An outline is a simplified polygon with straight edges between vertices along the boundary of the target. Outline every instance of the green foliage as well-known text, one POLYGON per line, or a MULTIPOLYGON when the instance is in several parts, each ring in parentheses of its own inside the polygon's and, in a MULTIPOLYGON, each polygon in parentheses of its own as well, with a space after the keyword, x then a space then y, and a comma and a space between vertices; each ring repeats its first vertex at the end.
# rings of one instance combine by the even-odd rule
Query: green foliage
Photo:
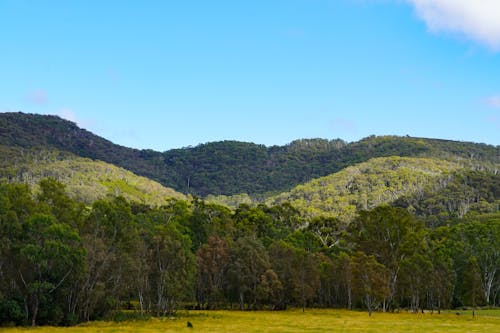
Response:
MULTIPOLYGON (((500 257, 500 214, 492 214, 486 215, 479 219, 474 218, 463 221, 452 228, 450 240, 455 246, 449 245, 455 258, 457 273, 463 280, 468 280, 463 277, 469 274, 469 278, 474 278, 472 269, 480 271, 480 286, 473 286, 482 290, 482 294, 481 298, 475 296, 474 299, 477 305, 483 298, 488 305, 496 302, 495 298, 500 291, 499 277, 500 257)), ((470 287, 464 286, 464 290, 470 290, 470 287)))
POLYGON ((389 273, 389 282, 390 292, 387 296, 389 302, 393 302, 396 296, 397 288, 400 278, 401 268, 410 263, 412 258, 417 258, 425 246, 425 232, 423 224, 403 209, 386 206, 380 206, 371 211, 362 211, 349 227, 349 237, 352 243, 352 248, 373 257, 387 269, 389 273))
POLYGON ((361 298, 368 309, 370 317, 373 311, 382 303, 384 299, 389 298, 391 293, 390 286, 390 273, 386 267, 378 262, 373 255, 369 256, 362 252, 355 252, 351 259, 351 264, 353 272, 353 286, 354 294, 361 298))
POLYGON ((319 268, 318 262, 312 253, 304 249, 283 241, 279 241, 272 244, 269 248, 272 269, 276 272, 277 276, 281 282, 282 290, 275 302, 274 309, 286 309, 288 305, 295 304, 300 305, 304 308, 315 297, 315 293, 318 288, 320 283, 319 268))
POLYGON ((228 266, 228 290, 230 299, 238 303, 242 311, 246 303, 249 308, 255 309, 259 296, 259 286, 266 273, 270 268, 270 264, 268 254, 262 243, 257 240, 246 237, 241 237, 235 243, 230 250, 230 258, 228 266))
POLYGON ((11 182, 22 182, 28 184, 38 190, 37 184, 43 179, 49 177, 56 179, 66 185, 66 190, 71 197, 85 203, 90 204, 107 196, 123 196, 129 200, 156 206, 165 204, 169 198, 184 199, 185 196, 146 178, 137 176, 131 172, 107 163, 88 159, 75 156, 69 153, 64 153, 54 150, 24 149, 22 150, 11 150, 9 156, 10 163, 5 163, 5 167, 0 166, 0 178, 4 178, 11 182))
POLYGON ((22 325, 25 320, 25 316, 24 312, 22 308, 22 304, 19 300, 11 299, 4 300, 0 300, 0 323, 7 324, 22 325))
POLYGON ((396 200, 393 205, 408 209, 417 215, 423 217, 428 225, 434 227, 440 226, 449 223, 453 220, 458 220, 470 215, 493 213, 497 212, 500 206, 500 174, 481 171, 467 170, 455 171, 437 180, 433 185, 425 187, 423 192, 416 195, 406 195, 396 200))
POLYGON ((251 206, 254 202, 250 196, 245 193, 237 194, 229 196, 221 195, 208 195, 205 197, 205 201, 225 206, 234 209, 238 208, 241 205, 247 205, 251 206))
POLYGON ((465 299, 467 304, 473 307, 473 317, 474 315, 474 310, 478 305, 482 303, 483 295, 484 295, 481 280, 481 271, 478 263, 476 257, 471 257, 467 262, 466 269, 464 273, 464 285, 466 286, 465 299))
POLYGON ((15 262, 19 265, 17 269, 20 279, 20 292, 27 301, 28 312, 31 323, 35 327, 39 315, 49 310, 47 321, 56 319, 56 323, 61 322, 62 316, 57 314, 58 307, 49 308, 55 297, 55 292, 64 287, 82 271, 85 253, 80 244, 80 239, 77 232, 67 225, 58 223, 51 215, 35 214, 22 226, 23 230, 18 244, 13 252, 15 262))
MULTIPOLYGON (((162 153, 149 150, 137 150, 116 145, 85 130, 80 129, 73 123, 57 117, 18 113, 1 113, 0 118, 0 126, 2 133, 0 144, 4 146, 1 150, 13 149, 20 152, 32 148, 55 149, 59 151, 72 153, 78 156, 104 161, 127 169, 139 175, 147 177, 183 193, 204 196, 211 194, 216 195, 232 195, 246 193, 253 197, 260 197, 266 194, 289 190, 295 186, 313 179, 331 174, 349 166, 377 157, 399 156, 416 157, 436 157, 466 164, 474 168, 485 168, 489 170, 498 170, 500 147, 462 142, 405 137, 387 136, 378 137, 372 136, 358 142, 348 143, 341 140, 327 140, 321 139, 297 140, 287 145, 267 147, 250 143, 227 141, 202 144, 197 146, 171 150, 162 153)), ((4 174, 12 174, 13 170, 5 170, 4 174)))
POLYGON ((229 245, 227 241, 216 236, 211 236, 207 239, 207 243, 197 250, 196 254, 197 270, 197 277, 196 294, 197 302, 207 309, 211 309, 219 303, 223 301, 223 293, 224 287, 227 283, 226 275, 229 263, 229 245))
POLYGON ((191 202, 172 200, 159 207, 129 202, 122 197, 108 198, 96 201, 89 207, 84 207, 66 194, 66 187, 50 177, 39 184, 35 196, 26 185, 2 183, 0 187, 0 293, 1 323, 59 325, 100 318, 107 318, 120 311, 134 309, 137 316, 174 315, 181 304, 197 302, 197 306, 211 309, 238 304, 240 309, 284 309, 291 306, 362 307, 371 311, 404 307, 417 309, 450 306, 452 297, 457 305, 499 304, 498 247, 500 234, 498 214, 468 215, 455 226, 429 229, 406 210, 389 206, 381 206, 369 211, 361 211, 349 225, 329 216, 303 220, 296 209, 286 203, 276 206, 241 206, 234 211, 195 198, 191 202))
POLYGON ((288 202, 307 216, 327 216, 336 218, 343 222, 350 222, 355 216, 358 210, 367 210, 372 209, 382 204, 392 202, 405 195, 409 196, 417 194, 436 183, 439 179, 447 177, 448 172, 461 168, 458 164, 441 160, 424 158, 389 157, 385 158, 377 158, 345 169, 337 173, 325 177, 319 178, 298 186, 289 192, 283 193, 268 200, 272 204, 288 202))

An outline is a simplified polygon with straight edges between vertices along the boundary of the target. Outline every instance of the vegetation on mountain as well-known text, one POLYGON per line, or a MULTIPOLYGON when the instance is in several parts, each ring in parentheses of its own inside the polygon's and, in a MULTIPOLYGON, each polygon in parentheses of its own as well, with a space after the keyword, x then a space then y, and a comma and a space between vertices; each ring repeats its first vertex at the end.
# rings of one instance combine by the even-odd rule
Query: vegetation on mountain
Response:
POLYGON ((370 313, 405 308, 414 312, 456 307, 500 306, 500 197, 499 148, 487 145, 404 137, 371 137, 350 144, 339 140, 298 140, 280 148, 231 141, 218 142, 161 153, 118 146, 57 117, 8 113, 0 115, 0 306, 0 324, 67 325, 105 317, 122 310, 133 311, 139 316, 172 316, 180 307, 204 309, 237 308, 242 310, 323 307, 364 308, 370 313), (108 162, 171 185, 183 192, 207 196, 205 200, 186 196, 108 162))
POLYGON ((500 162, 500 147, 483 144, 395 136, 369 137, 357 142, 347 143, 341 140, 308 139, 298 140, 284 146, 267 147, 250 143, 232 141, 214 142, 186 148, 170 150, 162 153, 149 150, 138 150, 116 145, 85 130, 79 128, 73 123, 57 117, 18 113, 1 113, 0 118, 0 145, 21 148, 45 147, 72 153, 76 155, 108 162, 159 182, 178 191, 200 196, 213 195, 230 195, 246 193, 253 197, 274 194, 288 190, 301 183, 339 171, 346 167, 363 162, 375 157, 399 156, 418 157, 435 157, 469 164, 483 168, 497 169, 500 162))
POLYGON ((122 196, 97 200, 90 206, 81 204, 68 196, 63 185, 52 178, 41 180, 36 194, 26 184, 0 183, 0 323, 65 325, 104 317, 125 308, 143 316, 171 316, 180 306, 213 309, 236 306, 241 309, 285 309, 289 307, 326 307, 365 308, 368 312, 406 308, 416 312, 425 309, 440 311, 453 306, 500 306, 500 213, 466 214, 459 220, 451 219, 439 228, 429 227, 406 209, 384 205, 359 212, 348 225, 332 217, 306 218, 287 203, 274 206, 259 205, 254 207, 242 205, 235 211, 196 199, 189 202, 174 199, 158 207, 127 201, 122 196))
POLYGON ((449 172, 461 168, 458 164, 442 160, 423 158, 392 157, 376 158, 354 166, 348 167, 337 173, 324 177, 318 178, 296 187, 289 192, 282 193, 269 199, 267 203, 274 204, 288 202, 307 216, 328 216, 336 218, 346 223, 351 221, 359 210, 370 210, 382 204, 391 202, 402 196, 415 194, 435 185, 441 177, 446 177, 449 172))
POLYGON ((55 150, 37 149, 24 149, 0 146, 0 152, 4 158, 0 163, 0 177, 10 182, 16 182, 25 183, 36 188, 39 181, 44 178, 53 177, 66 185, 66 190, 71 197, 88 204, 108 196, 122 196, 128 200, 159 206, 171 198, 184 199, 185 196, 154 181, 136 175, 129 171, 101 161, 96 161, 86 158, 77 157, 70 153, 55 150))
POLYGON ((485 214, 499 211, 500 207, 500 174, 481 171, 477 171, 467 169, 463 170, 457 170, 450 173, 445 177, 441 177, 433 186, 428 187, 424 187, 424 191, 416 194, 405 195, 392 202, 394 206, 402 207, 406 209, 425 220, 427 225, 436 227, 444 224, 453 219, 461 219, 468 214, 485 214))

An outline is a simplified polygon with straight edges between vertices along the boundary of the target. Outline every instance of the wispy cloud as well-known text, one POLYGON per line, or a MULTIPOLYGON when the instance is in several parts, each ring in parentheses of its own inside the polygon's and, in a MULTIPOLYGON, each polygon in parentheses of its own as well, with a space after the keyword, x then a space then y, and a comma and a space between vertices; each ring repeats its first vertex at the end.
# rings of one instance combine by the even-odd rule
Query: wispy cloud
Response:
POLYGON ((58 116, 62 118, 73 122, 77 124, 79 127, 89 129, 89 127, 92 127, 93 123, 93 121, 87 119, 83 119, 78 116, 72 109, 68 108, 63 108, 54 113, 58 116))
POLYGON ((485 100, 486 105, 487 105, 493 108, 500 108, 500 95, 495 95, 497 96, 491 96, 486 99, 485 100))
POLYGON ((67 120, 77 123, 78 123, 78 121, 75 113, 72 109, 66 108, 61 108, 63 109, 58 110, 56 114, 60 117, 67 120))
POLYGON ((493 50, 500 51, 500 0, 404 0, 414 6, 419 17, 425 21, 430 31, 437 32, 448 32, 457 33, 482 44, 487 46, 493 50))
POLYGON ((27 96, 27 100, 31 103, 38 105, 44 105, 48 103, 48 99, 46 91, 40 89, 36 89, 31 91, 30 91, 27 96))

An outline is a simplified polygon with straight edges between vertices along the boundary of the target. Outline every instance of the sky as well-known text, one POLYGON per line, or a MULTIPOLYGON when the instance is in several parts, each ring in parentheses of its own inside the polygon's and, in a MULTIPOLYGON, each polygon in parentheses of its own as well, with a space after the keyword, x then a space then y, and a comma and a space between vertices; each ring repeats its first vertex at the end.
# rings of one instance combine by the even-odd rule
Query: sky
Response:
POLYGON ((301 138, 340 138, 350 142, 371 135, 403 135, 500 144, 500 0, 237 0, 0 0, 0 112, 17 112, 55 114, 118 144, 130 147, 162 151, 214 141, 235 140, 271 145, 282 145, 301 138))

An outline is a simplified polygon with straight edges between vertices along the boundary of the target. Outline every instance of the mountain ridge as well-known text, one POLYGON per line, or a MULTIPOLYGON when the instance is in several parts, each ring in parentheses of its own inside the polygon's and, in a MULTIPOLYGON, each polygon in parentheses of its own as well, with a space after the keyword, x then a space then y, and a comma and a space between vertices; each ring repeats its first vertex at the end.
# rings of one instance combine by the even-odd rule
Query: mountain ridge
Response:
POLYGON ((55 116, 19 113, 1 113, 0 118, 0 145, 21 148, 48 147, 72 153, 78 156, 99 160, 119 166, 181 192, 200 196, 213 195, 230 195, 246 193, 254 197, 267 196, 289 190, 302 183, 337 172, 349 166, 367 161, 372 158, 394 156, 419 157, 437 157, 452 160, 467 160, 474 161, 486 168, 497 168, 500 161, 500 146, 447 140, 391 136, 371 136, 355 142, 348 143, 342 140, 310 139, 300 139, 283 146, 265 146, 252 143, 233 141, 223 141, 201 144, 194 147, 174 149, 163 152, 157 152, 149 149, 141 150, 120 146, 79 127, 74 123, 55 116))

